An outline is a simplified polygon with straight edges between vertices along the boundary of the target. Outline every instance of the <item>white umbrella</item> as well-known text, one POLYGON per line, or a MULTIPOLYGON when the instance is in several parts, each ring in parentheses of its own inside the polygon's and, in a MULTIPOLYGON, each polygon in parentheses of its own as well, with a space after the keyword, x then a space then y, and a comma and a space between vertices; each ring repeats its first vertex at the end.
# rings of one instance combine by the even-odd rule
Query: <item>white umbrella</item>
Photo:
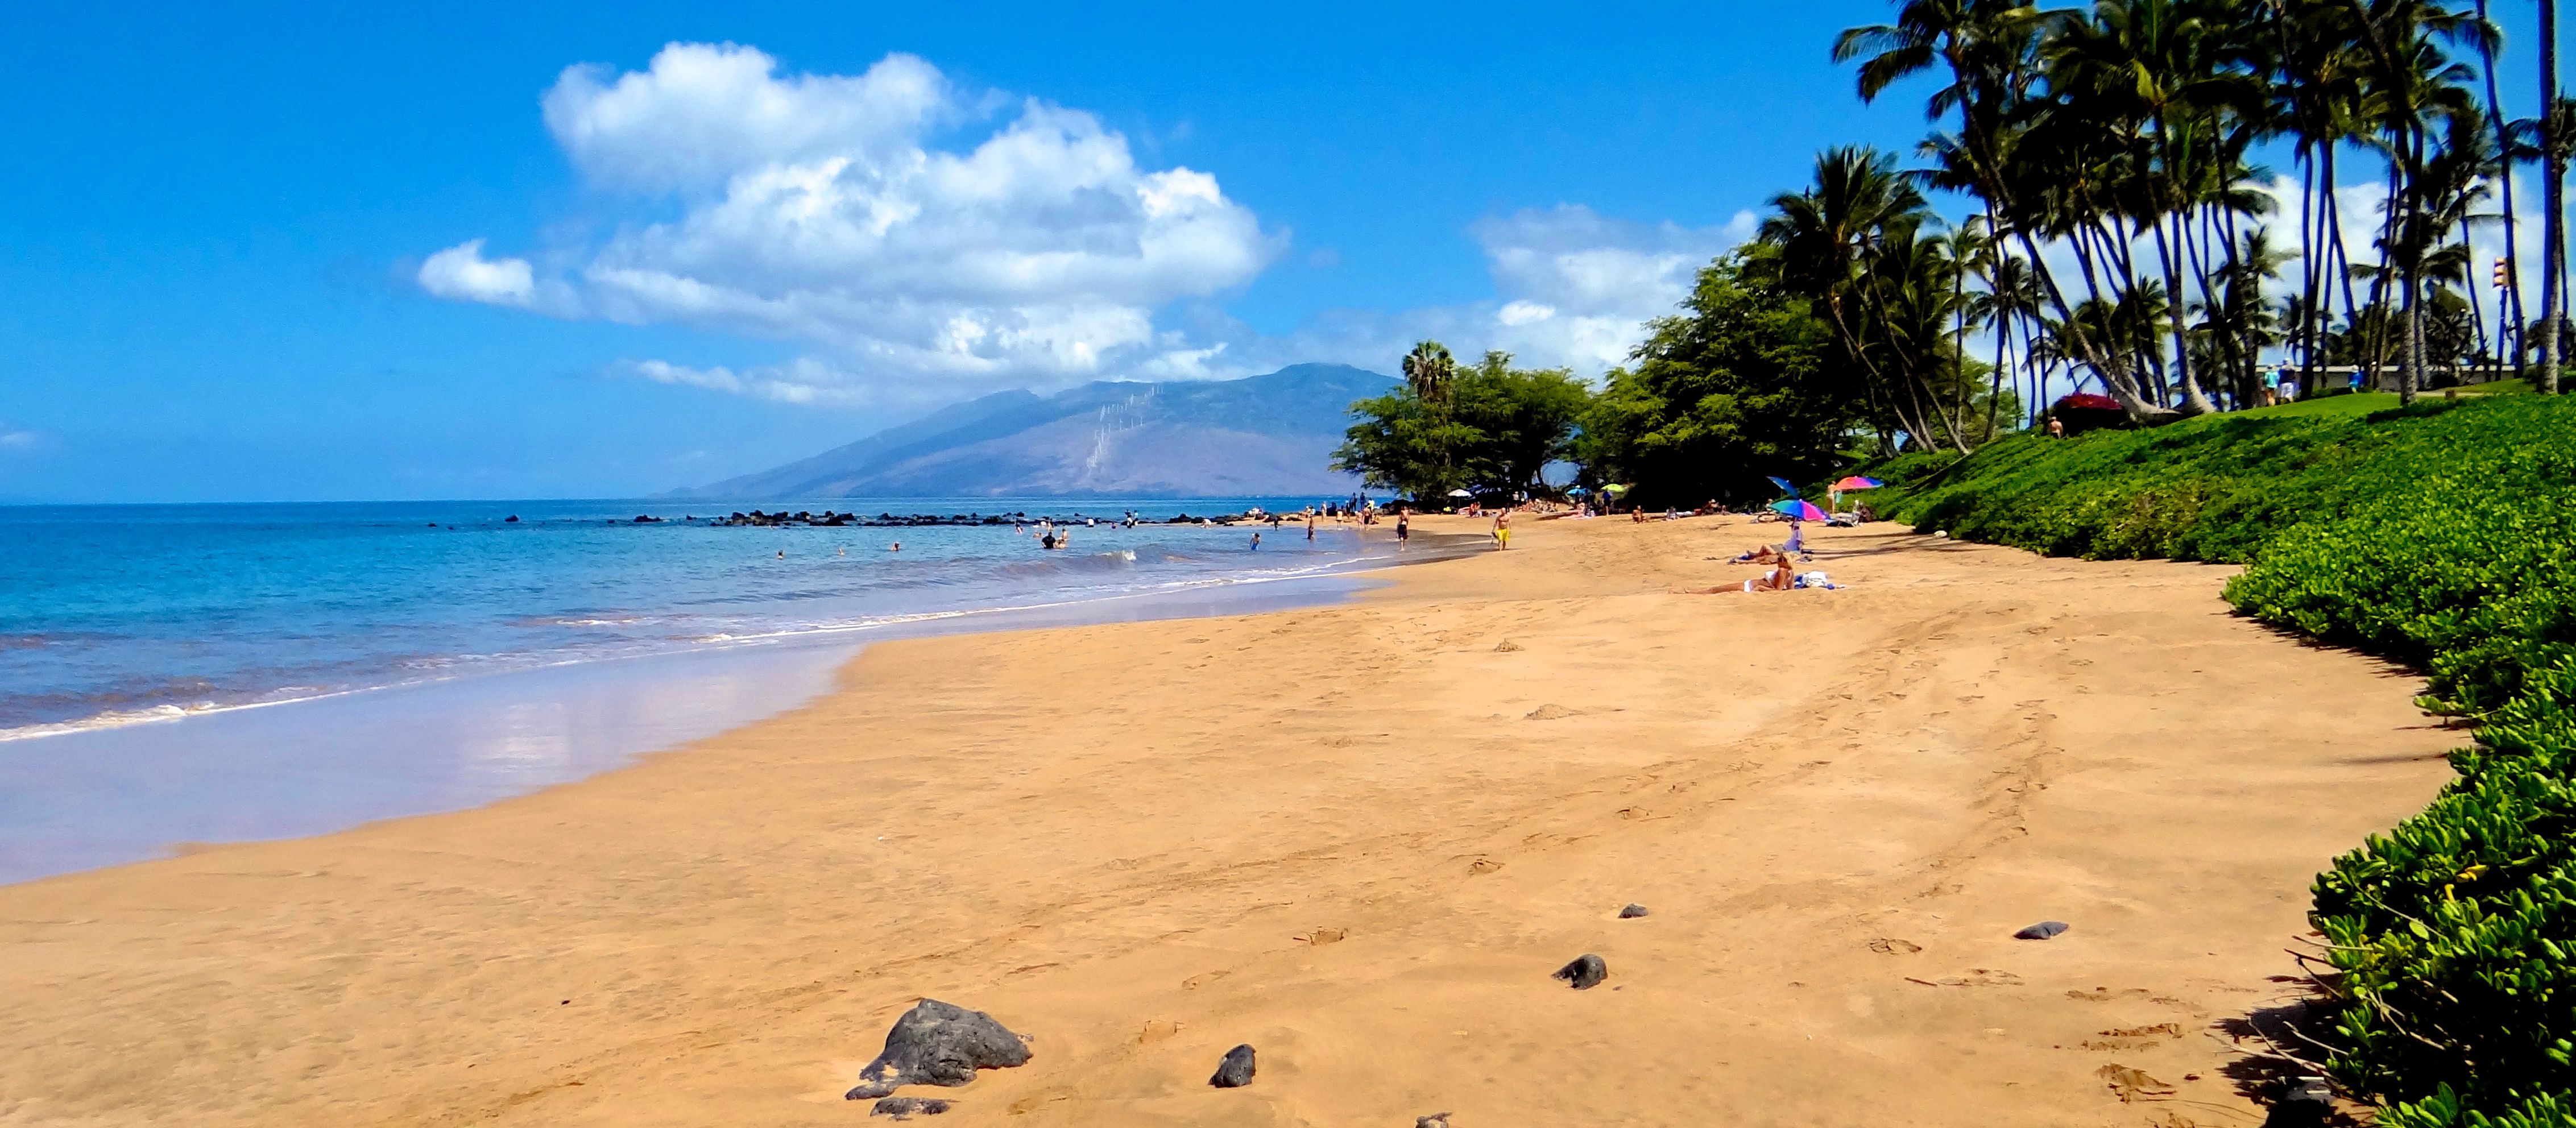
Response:
POLYGON ((1465 498, 1474 496, 1471 491, 1462 488, 1451 490, 1447 496, 1465 498))

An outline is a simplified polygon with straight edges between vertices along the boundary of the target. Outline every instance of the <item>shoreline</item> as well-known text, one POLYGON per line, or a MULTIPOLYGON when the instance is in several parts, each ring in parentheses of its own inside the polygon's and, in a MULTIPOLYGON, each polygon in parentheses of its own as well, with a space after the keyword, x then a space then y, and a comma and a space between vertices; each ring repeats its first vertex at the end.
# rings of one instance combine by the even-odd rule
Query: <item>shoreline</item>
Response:
POLYGON ((1290 573, 1256 573, 1178 581, 1153 590, 927 612, 652 652, 601 656, 150 716, 40 733, 0 733, 0 789, 21 809, 0 825, 0 885, 167 856, 174 849, 325 834, 377 821, 460 810, 583 779, 654 754, 758 723, 827 692, 863 648, 904 638, 1270 611, 1347 600, 1372 583, 1368 574, 1413 563, 1363 557, 1290 573))
POLYGON ((807 706, 581 781, 475 808, 0 887, 0 941, 29 956, 2 971, 0 1121, 409 1124, 457 1117, 544 1124, 846 1123, 866 1113, 837 1099, 899 1010, 923 994, 989 1012, 1034 1039, 1035 1061, 953 1091, 948 1123, 1391 1123, 1448 1109, 1457 1124, 1991 1122, 2006 1116, 2131 1125, 2144 1110, 2114 1098, 2101 1073, 2114 1064, 2167 1082, 2174 1109, 2258 1115, 2226 1071, 2244 1061, 2221 1028, 2279 993, 2308 878, 2333 852, 2410 812, 2446 778, 2451 735, 2412 711, 2412 678, 2347 654, 2310 649, 2226 615, 2208 566, 2060 561, 1870 528, 1815 533, 1842 591, 1685 597, 1671 587, 1750 573, 1715 562, 1774 531, 1706 517, 1678 522, 1528 521, 1508 549, 1370 575, 1389 583, 1346 603, 1253 615, 941 636, 870 646, 807 706), (1260 1047, 1260 1079, 1242 1091, 1207 1090, 1205 1072, 1236 1041, 1260 1047), (1546 973, 1585 950, 1609 961, 1608 985, 1571 993, 1546 973), (2039 918, 2075 925, 2044 944, 2008 938, 2039 918))

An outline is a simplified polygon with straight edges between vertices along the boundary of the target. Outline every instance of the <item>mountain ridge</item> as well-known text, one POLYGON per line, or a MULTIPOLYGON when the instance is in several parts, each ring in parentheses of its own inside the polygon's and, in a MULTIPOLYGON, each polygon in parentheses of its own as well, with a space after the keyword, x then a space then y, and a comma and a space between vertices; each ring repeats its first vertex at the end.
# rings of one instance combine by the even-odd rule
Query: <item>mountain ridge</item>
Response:
POLYGON ((1357 478, 1327 468, 1348 424, 1348 404, 1391 389, 1395 378, 1342 364, 1302 364, 1232 381, 1172 382, 1097 381, 1045 396, 1019 388, 953 404, 915 420, 778 467, 665 494, 672 499, 993 496, 1224 496, 1339 495, 1357 487, 1357 478))

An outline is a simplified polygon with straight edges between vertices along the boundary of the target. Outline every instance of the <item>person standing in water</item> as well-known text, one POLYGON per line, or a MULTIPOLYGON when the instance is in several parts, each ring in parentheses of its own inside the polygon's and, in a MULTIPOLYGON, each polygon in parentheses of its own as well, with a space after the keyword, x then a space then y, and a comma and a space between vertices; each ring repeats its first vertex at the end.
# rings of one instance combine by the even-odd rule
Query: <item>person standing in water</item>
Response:
POLYGON ((1261 544, 1262 533, 1256 530, 1252 535, 1250 543, 1249 549, 1253 551, 1257 551, 1261 544))
POLYGON ((1398 543, 1400 551, 1409 540, 1409 509, 1399 509, 1396 524, 1396 538, 1398 543))
POLYGON ((1306 533, 1306 539, 1310 542, 1315 539, 1317 517, 1311 506, 1305 515, 1306 533))

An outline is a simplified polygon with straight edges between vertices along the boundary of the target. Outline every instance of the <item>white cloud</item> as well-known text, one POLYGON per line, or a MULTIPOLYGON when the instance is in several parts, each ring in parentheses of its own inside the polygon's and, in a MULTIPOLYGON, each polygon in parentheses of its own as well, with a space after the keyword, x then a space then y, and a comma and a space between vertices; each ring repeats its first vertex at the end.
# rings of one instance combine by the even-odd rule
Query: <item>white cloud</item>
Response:
POLYGON ((1237 331, 1231 359, 1245 371, 1301 360, 1334 360, 1387 371, 1417 339, 1439 339, 1464 358, 1491 349, 1509 352, 1525 367, 1565 367, 1590 377, 1625 362, 1653 318, 1675 313, 1703 267, 1718 255, 1752 237, 1758 222, 1754 212, 1739 212, 1721 227, 1693 228, 1671 223, 1642 224, 1605 218, 1580 205, 1562 205, 1483 220, 1469 228, 1481 245, 1498 296, 1492 301, 1400 311, 1336 310, 1286 337, 1261 338, 1237 331))
POLYGON ((11 428, 4 422, 0 422, 0 450, 12 451, 33 449, 42 443, 42 436, 36 431, 11 428))
POLYGON ((1648 225, 1608 219, 1576 204, 1545 210, 1527 210, 1474 225, 1499 291, 1511 298, 1492 312, 1494 344, 1532 362, 1592 373, 1619 364, 1643 337, 1643 322, 1672 313, 1690 291, 1697 272, 1717 255, 1751 238, 1757 221, 1752 211, 1740 212, 1720 228, 1688 228, 1670 222, 1648 225))
POLYGON ((617 367, 621 373, 663 384, 689 386, 795 404, 846 406, 870 406, 919 398, 902 396, 900 387, 890 389, 812 358, 799 358, 783 364, 737 370, 722 366, 696 368, 655 360, 628 362, 617 367))
POLYGON ((486 260, 481 253, 486 240, 479 238, 430 254, 418 271, 417 280, 424 290, 441 297, 520 307, 531 306, 535 295, 534 273, 528 260, 513 258, 486 260))
POLYGON ((714 187, 748 170, 865 154, 881 159, 900 159, 927 127, 955 120, 961 109, 948 82, 934 66, 915 56, 893 53, 858 76, 774 76, 775 60, 758 50, 735 45, 672 44, 659 51, 645 72, 613 76, 607 67, 579 65, 566 69, 542 100, 547 126, 578 167, 596 183, 641 190, 714 187))
MULTIPOLYGON (((775 60, 751 47, 671 44, 643 71, 613 76, 597 66, 568 68, 544 98, 546 122, 573 161, 596 186, 677 199, 675 217, 622 228, 599 245, 573 251, 566 279, 537 278, 526 258, 485 259, 479 238, 430 257, 419 277, 435 295, 634 323, 676 323, 800 342, 818 351, 817 366, 889 383, 930 378, 948 385, 1042 384, 1131 371, 1193 367, 1204 350, 1155 330, 1154 312, 1177 299, 1207 297, 1251 280, 1285 247, 1202 171, 1139 168, 1125 138, 1089 114, 1032 100, 1011 104, 961 93, 925 60, 892 54, 859 76, 778 75, 775 60), (958 124, 997 114, 1005 120, 967 148, 939 148, 936 135, 958 124)), ((745 391, 767 385, 728 373, 745 391)))

